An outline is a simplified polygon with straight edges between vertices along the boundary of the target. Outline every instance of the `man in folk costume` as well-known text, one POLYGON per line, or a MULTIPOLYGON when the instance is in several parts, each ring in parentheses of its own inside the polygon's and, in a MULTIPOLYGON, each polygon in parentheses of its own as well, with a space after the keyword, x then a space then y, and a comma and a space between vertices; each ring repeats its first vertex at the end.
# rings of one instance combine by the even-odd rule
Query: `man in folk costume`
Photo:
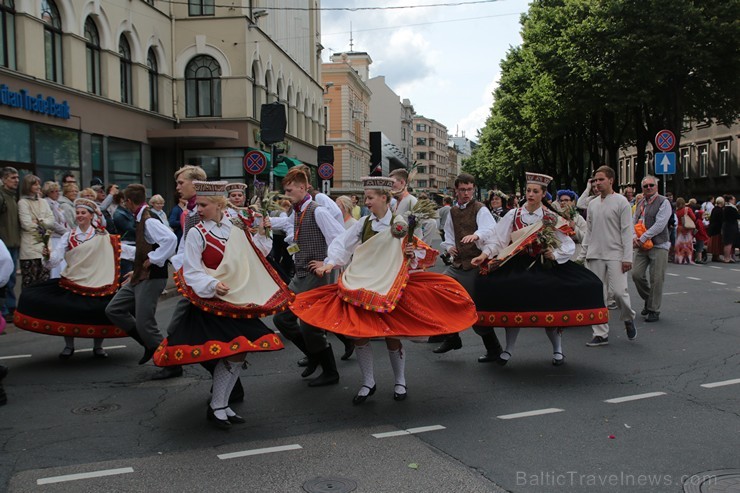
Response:
MULTIPOLYGON (((490 211, 483 203, 473 200, 475 189, 475 179, 471 174, 463 173, 456 178, 455 183, 456 205, 450 209, 448 218, 444 225, 445 238, 440 247, 452 256, 452 264, 447 267, 444 273, 459 282, 473 298, 475 281, 479 269, 471 264, 471 260, 481 254, 481 239, 489 234, 497 226, 490 211)), ((496 361, 502 350, 493 327, 473 325, 473 329, 482 339, 487 353, 477 359, 482 363, 496 361)), ((432 351, 436 353, 444 353, 462 348, 462 342, 459 333, 448 335, 440 346, 432 351)))
MULTIPOLYGON (((327 255, 328 245, 344 232, 344 227, 334 219, 327 207, 320 207, 308 192, 308 177, 302 169, 292 168, 282 181, 285 194, 293 205, 294 230, 293 237, 294 241, 287 250, 294 256, 295 266, 295 274, 288 288, 297 294, 328 284, 329 279, 315 275, 312 271, 309 264, 314 261, 324 261, 327 255)), ((332 347, 327 343, 326 331, 300 321, 292 312, 286 311, 274 316, 274 323, 281 333, 295 344, 309 359, 308 365, 301 375, 305 377, 311 376, 320 365, 323 371, 321 375, 308 382, 311 387, 336 384, 339 379, 332 347)))
POLYGON ((146 203, 146 188, 140 184, 131 184, 124 191, 125 206, 134 213, 136 221, 136 246, 122 245, 122 257, 133 261, 133 269, 128 283, 119 290, 106 308, 106 315, 117 326, 125 331, 145 348, 144 354, 138 364, 144 364, 151 358, 163 338, 158 327, 155 315, 159 297, 166 286, 168 275, 167 263, 169 258, 175 253, 177 246, 177 237, 156 215, 151 214, 146 203))
MULTIPOLYGON (((580 259, 585 258, 587 268, 593 272, 603 283, 604 299, 613 298, 617 306, 629 340, 634 340, 637 336, 634 321, 635 313, 632 309, 628 289, 627 272, 632 269, 633 251, 633 224, 630 204, 624 196, 615 192, 613 186, 615 175, 614 170, 607 166, 602 166, 596 170, 592 180, 598 195, 588 203, 587 216, 587 234, 583 244, 580 259)), ((609 323, 593 324, 593 338, 585 345, 592 347, 607 345, 609 341, 609 323)))
POLYGON ((391 205, 391 209, 394 214, 405 216, 411 211, 418 201, 417 198, 410 194, 408 190, 409 172, 404 169, 395 169, 390 174, 390 178, 392 178, 394 183, 391 192, 396 203, 391 205))

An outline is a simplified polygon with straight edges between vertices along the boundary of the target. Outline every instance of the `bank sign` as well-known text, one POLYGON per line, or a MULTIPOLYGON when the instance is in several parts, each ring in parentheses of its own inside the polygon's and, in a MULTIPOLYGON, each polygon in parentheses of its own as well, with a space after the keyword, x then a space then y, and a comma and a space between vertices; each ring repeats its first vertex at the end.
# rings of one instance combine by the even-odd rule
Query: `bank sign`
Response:
POLYGON ((0 84, 0 105, 21 109, 26 111, 48 115, 47 116, 64 119, 70 119, 70 108, 67 101, 60 103, 52 96, 45 97, 41 94, 34 96, 29 93, 26 89, 22 89, 17 92, 10 90, 6 84, 0 84))

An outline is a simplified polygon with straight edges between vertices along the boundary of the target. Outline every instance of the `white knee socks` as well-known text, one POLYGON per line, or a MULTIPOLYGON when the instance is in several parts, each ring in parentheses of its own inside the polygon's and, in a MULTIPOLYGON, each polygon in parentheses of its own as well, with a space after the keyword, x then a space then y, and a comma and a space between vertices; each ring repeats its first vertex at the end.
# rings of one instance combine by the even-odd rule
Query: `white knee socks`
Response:
POLYGON ((547 336, 550 340, 552 344, 553 349, 553 353, 560 353, 558 354, 553 354, 553 359, 559 360, 563 358, 562 350, 562 346, 561 329, 556 327, 550 327, 545 329, 547 336))
POLYGON ((363 385, 360 389, 357 395, 362 396, 367 396, 371 388, 375 387, 373 354, 371 345, 369 341, 366 345, 355 345, 355 352, 361 371, 363 379, 363 385))
POLYGON ((516 344, 517 338, 519 334, 520 328, 516 327, 505 327, 506 341, 506 348, 504 352, 500 355, 501 359, 508 361, 513 353, 516 344))
POLYGON ((405 368, 405 354, 402 347, 397 350, 388 350, 389 357, 394 374, 395 382, 394 392, 401 394, 406 393, 405 368))
POLYGON ((239 365, 235 363, 231 363, 222 358, 217 364, 213 373, 213 386, 211 403, 210 405, 213 410, 216 417, 223 420, 228 418, 227 416, 236 414, 232 411, 229 415, 228 402, 229 396, 239 375, 239 365))

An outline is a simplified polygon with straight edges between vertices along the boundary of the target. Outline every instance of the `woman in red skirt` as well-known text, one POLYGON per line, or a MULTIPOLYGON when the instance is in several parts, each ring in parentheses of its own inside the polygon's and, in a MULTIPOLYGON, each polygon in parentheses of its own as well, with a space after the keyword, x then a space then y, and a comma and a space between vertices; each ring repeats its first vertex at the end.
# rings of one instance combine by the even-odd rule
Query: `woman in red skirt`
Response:
POLYGON ((322 276, 336 267, 346 266, 337 284, 328 285, 298 295, 291 309, 302 321, 353 338, 364 382, 352 402, 359 405, 376 391, 370 338, 384 337, 395 377, 393 398, 398 401, 406 399, 405 358, 401 338, 455 333, 470 327, 477 319, 474 303, 462 286, 451 278, 440 274, 423 272, 409 273, 409 269, 423 269, 434 264, 438 252, 414 237, 405 219, 392 213, 389 208, 392 179, 381 177, 364 177, 365 203, 371 214, 362 218, 329 246, 327 263, 315 262, 312 267, 317 275, 322 276))

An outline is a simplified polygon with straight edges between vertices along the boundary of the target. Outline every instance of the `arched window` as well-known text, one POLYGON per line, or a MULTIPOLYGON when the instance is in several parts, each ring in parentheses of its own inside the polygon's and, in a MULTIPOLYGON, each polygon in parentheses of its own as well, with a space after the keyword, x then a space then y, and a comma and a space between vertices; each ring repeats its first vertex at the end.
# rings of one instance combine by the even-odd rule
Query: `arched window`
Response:
POLYGON ((121 35, 119 42, 120 70, 121 96, 122 103, 133 104, 132 89, 132 73, 131 50, 125 35, 121 35))
POLYGON ((150 111, 159 112, 158 83, 158 67, 156 55, 153 49, 150 48, 147 55, 148 78, 149 86, 150 103, 149 107, 150 111))
POLYGON ((62 44, 62 30, 61 17, 57 8, 53 0, 42 0, 41 5, 41 17, 44 23, 44 36, 46 79, 59 83, 63 83, 62 44))
POLYGON ((215 59, 206 55, 201 55, 192 59, 188 64, 185 71, 186 87, 186 117, 221 116, 221 86, 220 82, 221 68, 215 59))
POLYGON ((87 88, 89 92, 95 94, 101 94, 101 67, 100 62, 101 58, 100 39, 96 25, 92 19, 88 17, 85 22, 85 26, 84 33, 86 41, 87 88))
POLYGON ((13 0, 0 0, 0 65, 13 69, 16 69, 15 44, 15 13, 13 0))

